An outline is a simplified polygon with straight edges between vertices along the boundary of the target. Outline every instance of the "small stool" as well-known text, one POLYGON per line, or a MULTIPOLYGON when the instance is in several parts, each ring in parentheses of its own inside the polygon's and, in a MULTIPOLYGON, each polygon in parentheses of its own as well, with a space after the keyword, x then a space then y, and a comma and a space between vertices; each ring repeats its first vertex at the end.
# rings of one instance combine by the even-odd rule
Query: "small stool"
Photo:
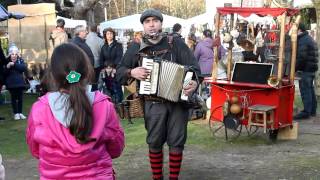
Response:
POLYGON ((264 129, 264 133, 266 133, 267 125, 271 123, 271 128, 273 129, 274 116, 274 112, 275 106, 262 105, 258 104, 256 105, 255 105, 248 107, 249 112, 248 125, 250 129, 252 125, 253 126, 257 126, 265 128, 264 129), (258 118, 259 113, 260 114, 264 115, 262 119, 258 118), (270 114, 269 119, 267 119, 267 114, 270 114))

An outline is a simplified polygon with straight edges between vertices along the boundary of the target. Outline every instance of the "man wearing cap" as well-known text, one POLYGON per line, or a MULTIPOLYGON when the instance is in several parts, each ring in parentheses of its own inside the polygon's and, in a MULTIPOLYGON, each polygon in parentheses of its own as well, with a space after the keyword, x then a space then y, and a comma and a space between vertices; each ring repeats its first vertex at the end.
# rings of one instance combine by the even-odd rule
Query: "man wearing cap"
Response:
POLYGON ((316 42, 312 38, 308 33, 304 24, 300 23, 298 29, 298 44, 297 48, 296 69, 297 73, 300 77, 299 84, 299 88, 304 108, 301 112, 294 116, 294 119, 298 120, 299 119, 306 119, 312 116, 316 116, 317 102, 313 82, 314 84, 315 73, 318 69, 318 50, 316 42))
MULTIPOLYGON (((174 180, 178 179, 183 155, 182 155, 187 136, 187 124, 189 117, 188 108, 182 103, 173 103, 157 97, 155 99, 144 95, 144 113, 145 127, 147 131, 146 141, 149 146, 149 158, 153 175, 153 179, 158 180, 163 179, 162 169, 163 165, 163 146, 166 141, 169 148, 169 164, 170 170, 169 179, 174 180)), ((200 68, 192 53, 183 41, 179 37, 170 37, 161 32, 163 17, 160 11, 153 9, 147 9, 142 14, 140 18, 144 31, 143 37, 140 43, 133 42, 133 43, 127 51, 117 69, 116 77, 118 81, 125 85, 129 83, 134 79, 140 80, 145 80, 150 73, 146 68, 138 66, 142 57, 142 53, 147 55, 150 58, 155 58, 157 57, 183 65, 192 66, 199 75, 200 73, 200 68)), ((184 92, 187 95, 191 95, 196 89, 197 85, 196 81, 191 80, 189 84, 185 87, 184 92)))

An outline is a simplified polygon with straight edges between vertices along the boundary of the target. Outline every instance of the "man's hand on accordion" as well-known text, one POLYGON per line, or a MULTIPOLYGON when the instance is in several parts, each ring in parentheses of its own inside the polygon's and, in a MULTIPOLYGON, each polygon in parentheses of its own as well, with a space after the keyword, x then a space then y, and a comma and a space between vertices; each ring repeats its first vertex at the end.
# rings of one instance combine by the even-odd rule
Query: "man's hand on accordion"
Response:
POLYGON ((137 67, 133 69, 132 69, 130 74, 132 75, 130 76, 141 81, 144 81, 150 74, 150 70, 147 69, 143 67, 137 67))
POLYGON ((198 84, 197 83, 196 81, 192 80, 191 79, 189 83, 183 90, 185 91, 183 91, 186 96, 190 96, 196 89, 198 84))

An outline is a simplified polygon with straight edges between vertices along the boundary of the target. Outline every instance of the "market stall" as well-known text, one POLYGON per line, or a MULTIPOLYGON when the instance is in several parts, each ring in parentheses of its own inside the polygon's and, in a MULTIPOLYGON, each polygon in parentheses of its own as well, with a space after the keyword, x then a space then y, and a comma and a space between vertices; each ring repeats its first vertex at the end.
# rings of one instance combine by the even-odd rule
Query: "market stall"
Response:
POLYGON ((274 29, 269 29, 270 33, 273 33, 277 40, 265 45, 276 49, 278 54, 269 57, 274 59, 262 63, 251 59, 244 62, 235 62, 232 56, 232 41, 226 42, 229 43, 227 65, 227 79, 222 80, 218 80, 217 71, 219 60, 217 55, 218 47, 214 48, 215 55, 213 66, 212 77, 205 80, 211 85, 211 115, 209 121, 210 127, 214 135, 223 134, 227 140, 240 136, 244 125, 249 135, 253 134, 261 127, 264 133, 269 133, 270 140, 276 140, 279 128, 292 127, 294 94, 295 90, 294 83, 297 40, 297 27, 300 19, 298 16, 293 22, 293 17, 298 13, 298 9, 278 8, 242 8, 228 7, 226 8, 217 8, 217 14, 215 19, 216 33, 216 37, 219 37, 221 26, 230 26, 227 31, 237 30, 244 35, 243 39, 237 40, 240 45, 245 46, 250 42, 254 42, 254 32, 249 28, 244 28, 234 23, 234 15, 238 14, 245 17, 255 14, 261 17, 268 16, 277 17, 278 22, 274 29), (290 40, 285 38, 286 31, 286 27, 291 27, 291 42, 290 75, 285 76, 284 72, 285 48, 285 43, 290 40), (223 18, 227 18, 231 18, 224 24, 221 22, 223 18), (243 34, 242 30, 248 30, 243 34), (276 67, 276 71, 272 70, 276 67))

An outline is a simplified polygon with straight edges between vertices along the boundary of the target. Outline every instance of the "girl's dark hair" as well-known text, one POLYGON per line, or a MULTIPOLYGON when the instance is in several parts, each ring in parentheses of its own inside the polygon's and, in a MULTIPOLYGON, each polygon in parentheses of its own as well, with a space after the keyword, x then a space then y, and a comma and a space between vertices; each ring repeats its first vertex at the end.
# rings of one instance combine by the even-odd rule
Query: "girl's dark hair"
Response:
POLYGON ((73 113, 69 128, 70 132, 76 139, 78 143, 83 144, 96 140, 89 137, 91 133, 93 125, 93 117, 92 108, 88 98, 86 94, 86 86, 88 82, 93 76, 93 68, 91 64, 87 55, 78 47, 72 44, 62 44, 54 49, 51 59, 51 63, 49 68, 55 83, 57 89, 62 90, 60 89, 66 90, 69 95, 68 103, 70 104, 68 111, 73 110, 73 113), (71 71, 75 71, 81 74, 80 81, 76 83, 68 83, 66 77, 71 71))
POLYGON ((111 28, 107 28, 103 30, 103 37, 105 40, 106 41, 107 41, 106 37, 106 33, 108 32, 112 32, 113 34, 113 40, 115 40, 116 32, 111 28))
POLYGON ((207 38, 212 38, 212 34, 211 30, 208 29, 203 31, 203 35, 207 38))

